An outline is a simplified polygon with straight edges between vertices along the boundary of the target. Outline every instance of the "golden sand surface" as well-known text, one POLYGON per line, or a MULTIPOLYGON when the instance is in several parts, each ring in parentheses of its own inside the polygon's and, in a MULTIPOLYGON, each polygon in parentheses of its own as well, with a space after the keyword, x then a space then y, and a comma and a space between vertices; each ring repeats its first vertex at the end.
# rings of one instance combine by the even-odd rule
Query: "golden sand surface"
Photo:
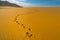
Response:
POLYGON ((0 40, 60 40, 60 7, 36 7, 32 8, 34 7, 30 8, 23 8, 9 7, 0 7, 0 40))

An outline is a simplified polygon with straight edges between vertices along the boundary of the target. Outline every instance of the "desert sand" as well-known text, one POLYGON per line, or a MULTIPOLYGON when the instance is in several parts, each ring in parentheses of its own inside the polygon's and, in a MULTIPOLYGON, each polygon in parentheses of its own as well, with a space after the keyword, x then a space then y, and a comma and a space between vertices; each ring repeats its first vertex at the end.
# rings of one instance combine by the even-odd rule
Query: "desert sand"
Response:
POLYGON ((27 8, 23 8, 9 7, 0 7, 0 40, 60 40, 60 7, 37 7, 27 8))

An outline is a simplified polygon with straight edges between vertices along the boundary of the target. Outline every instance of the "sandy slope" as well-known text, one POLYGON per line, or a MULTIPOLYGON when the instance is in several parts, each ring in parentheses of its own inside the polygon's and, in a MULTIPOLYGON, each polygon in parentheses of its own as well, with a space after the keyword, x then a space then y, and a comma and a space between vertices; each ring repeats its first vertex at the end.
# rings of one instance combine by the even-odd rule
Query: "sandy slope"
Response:
POLYGON ((0 7, 0 40, 60 40, 60 8, 56 8, 55 6, 55 8, 51 7, 45 8, 47 7, 43 8, 45 7, 35 8, 21 8, 7 7, 0 7))

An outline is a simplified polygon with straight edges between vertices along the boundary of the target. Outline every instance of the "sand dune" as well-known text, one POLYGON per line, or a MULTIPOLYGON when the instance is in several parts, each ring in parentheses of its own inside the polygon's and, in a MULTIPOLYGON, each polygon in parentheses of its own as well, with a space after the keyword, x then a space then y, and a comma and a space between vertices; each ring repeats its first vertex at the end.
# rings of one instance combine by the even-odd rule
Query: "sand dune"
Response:
POLYGON ((56 7, 41 7, 37 8, 39 7, 33 8, 23 8, 9 7, 0 7, 0 40, 60 40, 60 8, 56 7))

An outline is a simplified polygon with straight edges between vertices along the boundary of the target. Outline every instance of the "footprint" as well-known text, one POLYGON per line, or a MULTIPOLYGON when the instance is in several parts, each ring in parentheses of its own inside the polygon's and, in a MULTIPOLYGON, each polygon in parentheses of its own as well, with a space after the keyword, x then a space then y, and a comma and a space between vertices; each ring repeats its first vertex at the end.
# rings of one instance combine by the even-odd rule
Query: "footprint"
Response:
POLYGON ((20 24, 17 20, 17 19, 19 15, 18 14, 15 18, 15 22, 18 24, 20 24))
POLYGON ((26 32, 26 36, 27 35, 30 33, 26 32))
POLYGON ((22 27, 25 28, 25 26, 22 27))
POLYGON ((17 24, 21 24, 17 21, 16 22, 17 24))
POLYGON ((22 24, 21 24, 22 26, 24 25, 22 24))
POLYGON ((32 34, 31 34, 29 35, 28 36, 28 37, 32 37, 32 34))
POLYGON ((23 26, 24 29, 26 27, 22 24, 20 24, 23 26))
POLYGON ((30 30, 32 29, 28 28, 29 31, 32 31, 30 30))
POLYGON ((30 34, 27 32, 26 31, 26 36, 30 37, 28 38, 32 37, 32 34, 30 34))

